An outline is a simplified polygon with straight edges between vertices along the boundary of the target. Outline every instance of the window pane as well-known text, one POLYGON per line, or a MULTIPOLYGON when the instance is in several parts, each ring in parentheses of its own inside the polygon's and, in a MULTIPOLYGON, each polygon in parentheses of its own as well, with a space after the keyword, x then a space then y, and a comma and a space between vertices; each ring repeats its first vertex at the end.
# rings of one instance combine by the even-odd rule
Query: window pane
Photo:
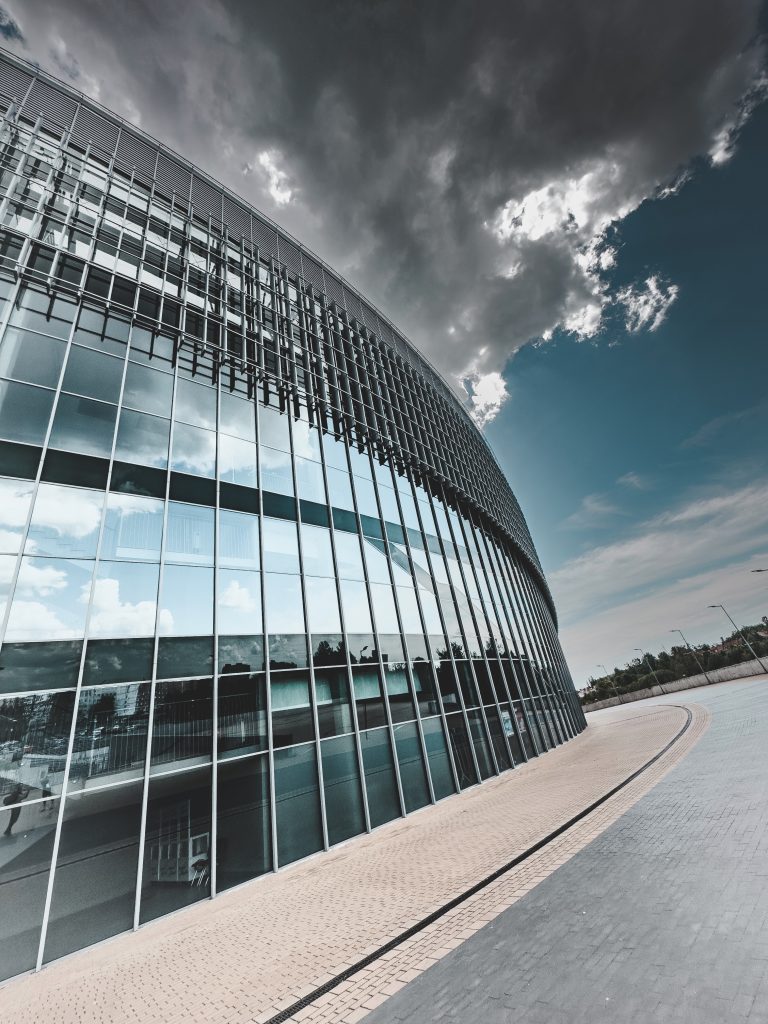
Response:
POLYGON ((258 405, 260 444, 284 452, 290 452, 288 417, 286 413, 281 413, 273 407, 258 405))
POLYGON ((272 703, 273 741, 275 748, 297 744, 313 740, 315 735, 311 705, 309 675, 304 672, 276 672, 271 675, 270 683, 272 703))
POLYGON ((107 558, 148 561, 159 561, 162 535, 164 504, 162 500, 120 493, 110 493, 107 502, 106 519, 102 544, 102 556, 107 558))
POLYGON ((461 713, 456 713, 447 716, 446 721, 460 788, 464 789, 476 783, 477 778, 465 723, 461 713))
POLYGON ((439 718, 431 718, 422 720, 422 726, 435 799, 438 800, 455 793, 455 786, 448 756, 442 723, 439 718))
POLYGON ((307 665, 306 637, 300 581, 298 576, 266 573, 264 578, 269 642, 270 664, 275 668, 307 665))
POLYGON ((210 431, 216 431, 216 403, 217 395, 215 389, 184 378, 180 375, 177 380, 175 403, 175 418, 176 422, 182 421, 210 431))
POLYGON ((219 565, 233 568, 260 569, 259 552, 259 519, 255 515, 221 509, 219 513, 219 548, 218 559, 219 565))
POLYGON ((357 754, 353 735, 324 740, 321 746, 326 817, 329 844, 333 845, 365 831, 365 824, 357 754))
POLYGON ((218 581, 218 611, 217 628, 219 633, 229 635, 259 634, 263 632, 261 610, 260 573, 241 570, 220 569, 218 581))
POLYGON ((141 411, 167 417, 171 413, 173 379, 172 375, 129 361, 126 373, 123 395, 123 405, 141 411))
POLYGON ((303 499, 312 501, 322 504, 326 504, 325 490, 323 480, 322 468, 320 464, 303 458, 295 457, 295 462, 298 496, 303 499))
POLYGON ((66 352, 66 344, 60 340, 46 337, 25 331, 7 328, 0 344, 0 376, 52 388, 56 388, 66 352))
POLYGON ((363 569, 360 544, 358 535, 341 531, 336 531, 334 536, 338 566, 339 577, 354 580, 365 580, 363 569))
POLYGON ((100 561, 97 570, 93 593, 89 635, 95 637, 142 637, 153 636, 155 629, 159 568, 157 564, 100 561))
POLYGON ((67 557, 94 557, 95 553, 105 496, 103 492, 71 488, 53 484, 40 483, 25 548, 27 554, 56 555, 67 557))
POLYGON ((310 576, 334 578, 333 562, 330 535, 330 531, 319 527, 302 524, 301 529, 302 550, 304 567, 304 572, 310 576))
POLYGON ((77 394, 113 403, 118 402, 123 369, 123 359, 86 348, 74 345, 70 349, 62 386, 63 390, 77 394))
POLYGON ((361 743, 370 820, 372 828, 400 816, 401 812, 389 737, 387 728, 361 732, 361 743))
POLYGON ((217 843, 217 889, 221 891, 265 873, 272 867, 268 770, 268 761, 266 755, 219 766, 217 781, 217 810, 218 820, 217 843))
POLYGON ((274 757, 276 817, 278 852, 278 862, 282 866, 320 850, 323 845, 315 745, 310 744, 276 751, 274 757))
POLYGON ((133 921, 141 814, 142 786, 135 784, 115 787, 88 794, 71 789, 66 802, 44 956, 47 962, 131 928, 133 921))
POLYGON ((20 550, 24 528, 26 524, 34 486, 31 482, 6 479, 0 479, 0 553, 15 554, 20 550))
POLYGON ((304 420, 293 420, 292 427, 294 452, 296 457, 320 463, 321 458, 320 449, 320 440, 318 431, 304 420))
POLYGON ((165 556, 167 561, 203 565, 213 565, 214 537, 214 510, 207 507, 169 501, 166 531, 166 549, 165 556))
POLYGON ((335 580, 308 576, 305 580, 307 607, 309 630, 313 635, 332 634, 341 634, 341 625, 335 580))
POLYGON ((87 604, 94 564, 90 561, 23 557, 7 629, 5 640, 46 640, 71 639, 83 636, 87 604))
POLYGON ((241 438, 246 441, 254 442, 256 438, 255 431, 255 408, 252 401, 242 399, 223 390, 220 394, 220 430, 225 434, 241 438))
POLYGON ((354 506, 349 476, 346 470, 335 469, 329 466, 327 472, 329 496, 329 501, 330 505, 342 509, 353 510, 354 506))
POLYGON ((218 751, 219 759, 265 750, 267 746, 266 684, 264 674, 224 675, 219 677, 218 700, 218 751))
POLYGON ((268 572, 298 574, 299 569, 298 541, 296 524, 285 520, 281 520, 265 517, 263 523, 264 565, 264 570, 268 572))
POLYGON ((355 581, 341 580, 340 587, 347 634, 368 634, 372 633, 371 619, 366 588, 364 583, 355 581))
POLYGON ((56 410, 49 443, 51 447, 106 458, 110 457, 115 424, 116 406, 61 393, 56 410))
POLYGON ((120 416, 115 453, 115 458, 130 463, 137 463, 162 469, 167 468, 170 425, 170 420, 139 412, 123 409, 120 416))
POLYGON ((411 722, 394 726, 395 743, 398 759, 405 806, 408 813, 429 803, 430 799, 418 731, 415 722, 411 722))
POLYGON ((176 909, 208 897, 210 889, 211 773, 208 768, 176 775, 151 779, 149 785, 146 838, 143 869, 140 919, 142 923, 167 914, 176 909))
POLYGON ((221 480, 255 488, 257 484, 257 450, 255 444, 222 434, 219 434, 219 475, 221 480))
POLYGON ((210 761, 212 746, 212 679, 199 679, 184 681, 160 682, 156 684, 151 760, 153 772, 173 769, 210 761))
POLYGON ((486 734, 480 711, 469 711, 467 714, 478 764, 480 770, 481 778, 485 779, 495 774, 493 764, 486 734))
POLYGON ((39 813, 47 812, 53 808, 52 794, 60 794, 63 781, 66 755, 71 726, 74 695, 71 691, 52 694, 14 696, 0 699, 0 800, 6 807, 28 799, 44 801, 36 808, 39 813))
POLYGON ((39 445, 43 444, 53 402, 54 392, 18 383, 0 380, 0 437, 8 440, 39 445))
POLYGON ((168 636, 204 636, 212 633, 213 621, 213 569, 179 565, 165 565, 163 573, 161 608, 158 620, 158 628, 161 635, 168 636))
POLYGON ((353 731, 353 722, 350 699, 348 678, 346 667, 324 668, 315 670, 315 686, 320 737, 326 737, 353 731))
POLYGON ((260 451, 261 486, 266 491, 290 496, 294 496, 294 490, 290 455, 285 452, 276 450, 262 445, 260 451))
POLYGON ((214 431, 203 429, 183 423, 175 423, 173 435, 173 454, 170 467, 177 471, 194 475, 211 478, 215 478, 216 456, 216 435, 214 431))

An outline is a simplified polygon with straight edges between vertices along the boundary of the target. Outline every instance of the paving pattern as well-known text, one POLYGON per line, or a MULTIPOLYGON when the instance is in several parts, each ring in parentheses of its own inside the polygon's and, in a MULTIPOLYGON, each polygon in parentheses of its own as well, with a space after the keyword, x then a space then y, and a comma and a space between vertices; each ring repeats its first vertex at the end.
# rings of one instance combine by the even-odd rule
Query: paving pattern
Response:
POLYGON ((685 694, 711 712, 711 725, 694 748, 667 777, 539 885, 369 1014, 359 1013, 365 1024, 428 1024, 481 1021, 485 1024, 664 1024, 670 1022, 721 1024, 768 1021, 768 676, 721 684, 685 694))
MULTIPOLYGON (((0 990, 0 1019, 16 1024, 90 1024, 127 1021, 243 1024, 265 1021, 395 937, 529 847, 630 775, 676 735, 688 716, 680 707, 633 706, 604 712, 583 735, 524 767, 322 856, 281 872, 49 966, 39 974, 18 979, 0 990)), ((694 742, 706 724, 706 713, 695 711, 695 725, 671 751, 638 780, 571 830, 451 913, 297 1013, 291 1020, 357 1021, 468 938, 527 893, 617 817, 694 742)))

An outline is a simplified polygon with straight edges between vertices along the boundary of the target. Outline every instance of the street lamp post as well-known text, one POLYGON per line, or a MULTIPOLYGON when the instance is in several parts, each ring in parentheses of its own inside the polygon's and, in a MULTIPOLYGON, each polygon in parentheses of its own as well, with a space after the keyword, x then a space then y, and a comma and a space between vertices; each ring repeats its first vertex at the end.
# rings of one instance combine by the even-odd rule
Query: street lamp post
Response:
POLYGON ((647 666, 650 670, 655 680, 656 684, 661 690, 662 693, 664 693, 663 686, 659 683, 657 675, 650 662, 647 655, 642 649, 637 648, 633 650, 640 652, 642 658, 644 658, 647 666))
POLYGON ((679 634, 695 661, 699 669, 706 679, 708 684, 712 682, 691 646, 680 629, 672 629, 670 632, 679 634))
POLYGON ((616 697, 619 703, 622 703, 620 695, 615 684, 610 676, 610 674, 604 664, 598 662, 598 667, 602 668, 605 674, 605 676, 610 681, 616 697))
POLYGON ((744 634, 729 614, 722 604, 714 604, 707 607, 712 608, 720 608, 729 620, 735 629, 739 634, 751 653, 754 659, 757 660, 764 672, 768 673, 768 669, 760 657, 759 658, 744 634))

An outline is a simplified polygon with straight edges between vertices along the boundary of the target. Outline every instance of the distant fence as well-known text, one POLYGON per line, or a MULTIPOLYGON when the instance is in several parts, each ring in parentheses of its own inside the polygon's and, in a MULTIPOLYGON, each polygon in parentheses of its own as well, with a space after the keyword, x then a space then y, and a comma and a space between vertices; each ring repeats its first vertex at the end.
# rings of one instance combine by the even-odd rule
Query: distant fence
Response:
POLYGON ((764 671, 758 660, 733 665, 707 671, 708 680, 702 673, 652 687, 621 694, 618 698, 614 697, 582 706, 585 713, 615 706, 665 694, 677 692, 714 683, 760 674, 764 671))

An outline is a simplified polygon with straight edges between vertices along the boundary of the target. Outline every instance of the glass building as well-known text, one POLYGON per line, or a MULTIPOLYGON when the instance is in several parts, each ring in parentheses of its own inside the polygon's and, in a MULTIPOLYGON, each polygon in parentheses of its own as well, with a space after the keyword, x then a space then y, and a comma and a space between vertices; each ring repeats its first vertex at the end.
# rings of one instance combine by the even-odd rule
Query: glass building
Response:
POLYGON ((32 66, 3 55, 0 65, 0 526, 0 968, 10 977, 340 843, 535 758, 586 726, 558 641, 555 610, 523 516, 486 443, 450 389, 386 318, 314 255, 184 160, 32 66))

